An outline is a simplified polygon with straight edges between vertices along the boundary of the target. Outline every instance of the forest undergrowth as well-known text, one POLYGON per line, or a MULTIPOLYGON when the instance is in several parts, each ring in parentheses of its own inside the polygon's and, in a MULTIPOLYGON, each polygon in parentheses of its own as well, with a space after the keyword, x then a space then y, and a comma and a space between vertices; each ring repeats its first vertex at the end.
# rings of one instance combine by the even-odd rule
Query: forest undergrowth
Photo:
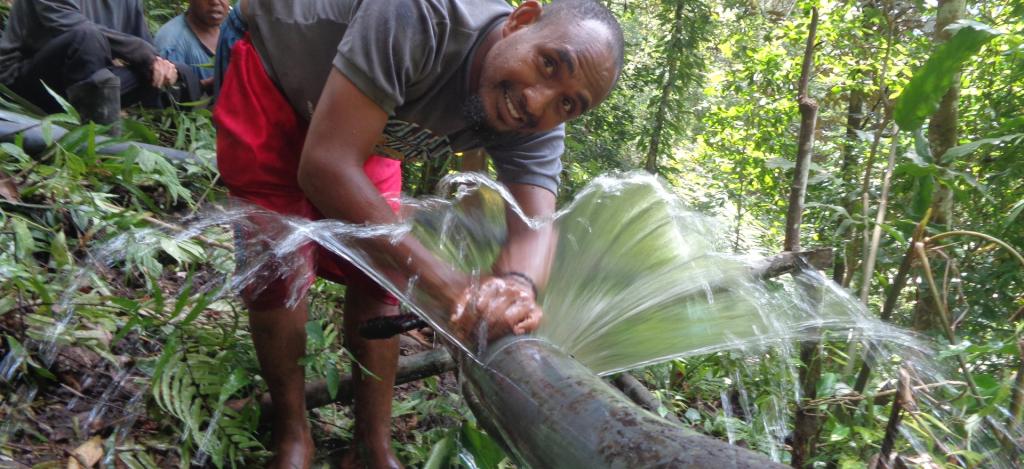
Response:
MULTIPOLYGON (((627 31, 627 65, 618 89, 602 106, 567 128, 563 201, 598 174, 641 166, 657 174, 694 208, 727 220, 734 251, 772 253, 781 250, 786 191, 794 168, 797 76, 811 7, 823 10, 810 92, 820 105, 804 220, 804 246, 835 248, 837 263, 831 277, 881 319, 931 336, 937 359, 950 366, 958 393, 942 403, 953 417, 945 421, 903 406, 914 402, 897 380, 880 378, 840 336, 815 343, 807 357, 721 353, 677 360, 632 372, 655 395, 656 411, 698 431, 789 461, 795 444, 807 445, 807 467, 868 468, 887 447, 894 463, 918 467, 990 467, 989 455, 950 441, 968 441, 989 422, 1017 429, 1024 414, 1024 270, 1014 254, 1024 246, 1024 114, 1024 5, 1019 1, 977 1, 963 9, 973 36, 945 48, 932 40, 939 9, 953 2, 706 2, 695 0, 653 0, 611 4, 627 31), (958 88, 959 110, 952 145, 935 146, 932 114, 951 86, 958 88), (776 412, 781 422, 799 411, 812 416, 810 433, 798 438, 792 423, 779 431, 750 416, 750 407, 776 412), (794 382, 793 370, 814 369, 803 401, 779 409, 779 382, 794 382), (908 88, 912 97, 895 104, 908 88), (946 62, 925 65, 935 55, 946 62)), ((0 144, 0 467, 254 467, 266 462, 269 431, 261 422, 259 399, 263 390, 243 308, 223 285, 234 269, 232 233, 220 225, 183 237, 180 229, 228 202, 214 165, 214 133, 208 109, 179 107, 158 111, 131 110, 119 138, 96 144, 109 129, 80 123, 73 109, 43 118, 44 151, 29 155, 18 140, 0 144), (192 152, 198 158, 178 164, 136 146, 110 156, 100 150, 121 141, 145 142, 192 152), (56 127, 69 131, 53 139, 56 127)), ((400 386, 395 398, 395 442, 399 457, 410 467, 509 467, 503 452, 478 428, 458 392, 457 377, 449 372, 400 386)), ((306 375, 336 398, 352 365, 340 342, 344 287, 318 280, 311 292, 306 375)), ((339 402, 311 410, 320 467, 329 467, 351 439, 352 419, 347 406, 339 402)), ((428 194, 438 178, 459 166, 455 159, 404 167, 407 194, 428 194)), ((416 333, 402 338, 404 356, 434 347, 430 334, 416 333)), ((180 1, 148 0, 148 11, 165 19, 183 10, 180 1)), ((1014 463, 1019 466, 1022 441, 999 441, 1014 463)), ((34 114, 8 96, 0 108, 34 114)))

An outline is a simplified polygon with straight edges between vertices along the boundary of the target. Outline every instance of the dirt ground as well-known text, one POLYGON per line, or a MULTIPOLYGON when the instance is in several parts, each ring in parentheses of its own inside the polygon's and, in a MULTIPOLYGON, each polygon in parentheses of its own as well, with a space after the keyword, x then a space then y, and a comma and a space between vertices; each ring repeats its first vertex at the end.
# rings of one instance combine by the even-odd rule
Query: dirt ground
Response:
MULTIPOLYGON (((179 452, 172 444, 160 445, 150 442, 173 440, 173 418, 160 414, 160 421, 149 417, 156 409, 146 409, 146 402, 150 391, 141 372, 132 370, 133 357, 158 355, 162 344, 147 341, 132 334, 111 349, 118 365, 83 347, 67 347, 60 349, 52 367, 55 380, 37 380, 41 385, 33 389, 22 387, 11 389, 10 383, 0 381, 0 445, 13 459, 0 458, 0 468, 76 468, 71 461, 78 454, 77 461, 90 462, 80 454, 104 450, 99 445, 115 431, 127 432, 127 439, 149 455, 158 467, 178 467, 179 452)), ((310 413, 317 449, 315 468, 333 468, 350 443, 338 434, 350 434, 350 430, 336 428, 338 419, 324 419, 322 415, 342 415, 341 420, 351 423, 351 414, 346 406, 333 404, 310 413)), ((393 425, 395 442, 415 444, 415 433, 437 426, 458 426, 458 421, 411 413, 395 418, 393 425)), ((15 314, 0 315, 0 328, 10 333, 24 327, 15 314)), ((424 387, 421 381, 396 387, 396 403, 424 387)), ((407 355, 427 350, 426 344, 403 337, 401 354, 407 355)), ((452 372, 439 376, 439 389, 456 390, 457 380, 452 372)), ((264 444, 269 442, 269 429, 262 425, 258 433, 264 444)), ((113 467, 128 468, 119 458, 111 458, 113 467)), ((5 343, 0 349, 0 357, 7 353, 5 343)), ((257 464, 260 457, 254 457, 251 462, 257 464)), ((94 467, 111 467, 101 464, 94 467)), ((204 467, 214 467, 210 462, 204 467)))

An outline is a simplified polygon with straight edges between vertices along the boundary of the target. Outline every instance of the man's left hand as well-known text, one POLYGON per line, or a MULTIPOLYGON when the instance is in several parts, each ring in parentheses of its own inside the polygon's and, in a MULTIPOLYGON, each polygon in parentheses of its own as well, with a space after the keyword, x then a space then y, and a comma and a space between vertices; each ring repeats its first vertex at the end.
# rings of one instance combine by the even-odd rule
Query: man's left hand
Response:
POLYGON ((533 332, 539 325, 543 312, 537 304, 530 284, 510 277, 490 277, 482 280, 478 285, 467 288, 456 305, 451 320, 453 330, 458 337, 464 340, 472 339, 478 332, 481 321, 484 321, 488 341, 492 341, 511 333, 518 335, 533 332))
POLYGON ((156 57, 151 66, 151 74, 152 78, 151 83, 154 88, 160 89, 172 85, 177 82, 178 78, 177 68, 173 63, 161 57, 156 57))

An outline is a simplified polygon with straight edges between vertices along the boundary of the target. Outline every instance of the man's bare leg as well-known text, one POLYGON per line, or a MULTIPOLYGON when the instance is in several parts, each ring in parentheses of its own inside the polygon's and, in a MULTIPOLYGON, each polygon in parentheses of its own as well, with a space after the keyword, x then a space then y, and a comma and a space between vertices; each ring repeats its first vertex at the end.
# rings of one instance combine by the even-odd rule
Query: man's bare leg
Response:
POLYGON ((272 399, 272 450, 275 454, 268 467, 272 469, 305 469, 310 467, 315 451, 306 412, 304 369, 298 362, 305 354, 307 309, 308 303, 304 298, 294 308, 272 307, 250 303, 250 330, 261 369, 261 375, 266 382, 272 399))
POLYGON ((391 421, 393 392, 398 356, 398 338, 371 340, 364 339, 359 334, 359 328, 366 320, 380 316, 397 314, 398 308, 381 302, 360 289, 350 286, 346 294, 346 303, 344 313, 344 328, 345 346, 360 364, 352 363, 354 394, 355 433, 351 448, 342 458, 342 468, 402 468, 401 464, 391 449, 391 421), (363 373, 359 364, 366 368, 373 376, 363 373))

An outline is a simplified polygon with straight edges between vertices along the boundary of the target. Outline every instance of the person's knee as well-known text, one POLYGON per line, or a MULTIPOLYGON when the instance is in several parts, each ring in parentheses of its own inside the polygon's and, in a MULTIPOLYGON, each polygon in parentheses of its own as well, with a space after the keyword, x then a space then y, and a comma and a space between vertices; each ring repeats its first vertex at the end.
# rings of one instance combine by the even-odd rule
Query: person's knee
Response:
POLYGON ((104 58, 109 60, 111 55, 109 43, 101 31, 95 24, 86 22, 73 27, 61 35, 73 44, 79 54, 86 54, 104 58))
POLYGON ((298 293, 291 290, 286 282, 276 281, 266 285, 250 285, 240 291, 240 297, 246 308, 250 311, 274 311, 287 308, 290 303, 297 303, 300 298, 297 298, 293 301, 289 302, 290 297, 298 293))
POLYGON ((379 286, 371 282, 363 283, 351 282, 346 290, 346 318, 360 324, 367 320, 379 317, 398 314, 398 302, 396 298, 379 286))

